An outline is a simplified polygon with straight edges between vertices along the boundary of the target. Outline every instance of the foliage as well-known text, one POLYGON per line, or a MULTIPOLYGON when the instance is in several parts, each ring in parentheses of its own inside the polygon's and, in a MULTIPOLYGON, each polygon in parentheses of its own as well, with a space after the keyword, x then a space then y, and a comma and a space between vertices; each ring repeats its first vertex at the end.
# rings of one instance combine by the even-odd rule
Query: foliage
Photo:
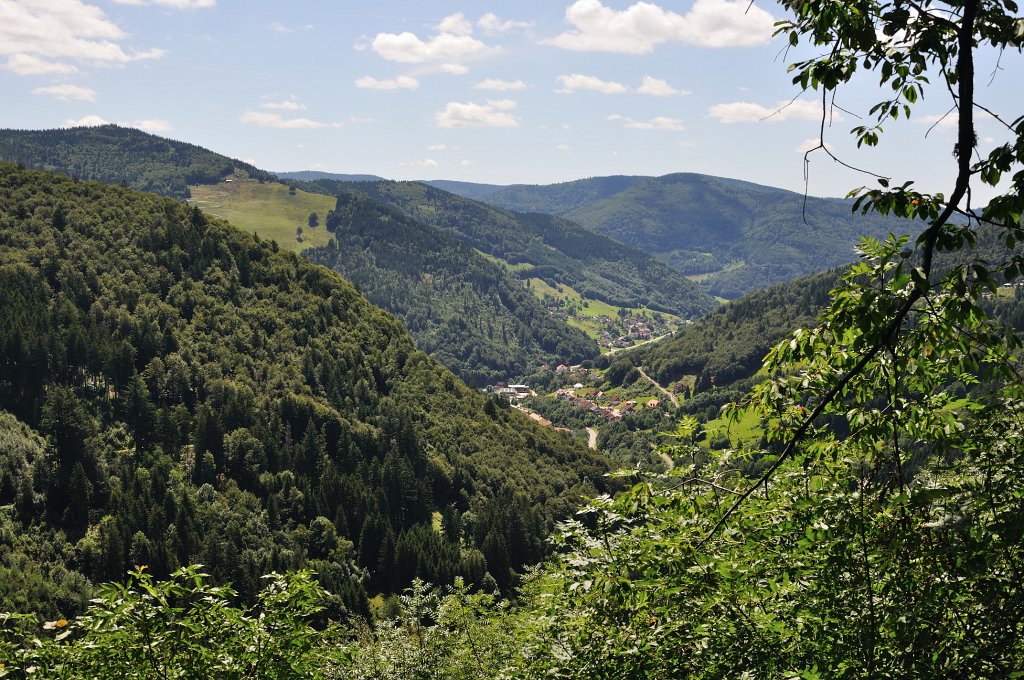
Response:
POLYGON ((513 213, 463 198, 421 183, 407 182, 363 182, 346 184, 323 180, 306 185, 332 194, 348 191, 362 194, 451 235, 472 247, 514 265, 528 264, 530 269, 517 269, 516 274, 525 278, 542 278, 551 285, 564 284, 576 290, 580 295, 621 307, 636 308, 643 306, 688 318, 697 317, 715 306, 715 302, 697 286, 650 256, 564 220, 545 215, 513 213))
POLYGON ((521 284, 470 247, 438 229, 426 225, 357 194, 346 192, 338 194, 335 208, 326 216, 325 227, 334 237, 326 247, 308 251, 305 255, 312 261, 331 268, 357 284, 368 299, 400 317, 422 350, 431 354, 471 384, 482 386, 529 373, 544 363, 576 363, 597 353, 596 344, 552 315, 521 284))
POLYGON ((504 588, 514 583, 516 571, 543 556, 542 536, 585 495, 604 487, 605 460, 556 432, 538 427, 513 409, 499 407, 415 348, 397 320, 371 305, 341 277, 174 200, 0 165, 0 408, 0 441, 16 443, 0 451, 0 510, 1 609, 69 615, 79 611, 93 584, 120 577, 131 564, 149 564, 155 577, 164 577, 183 565, 200 561, 216 583, 232 582, 245 601, 254 600, 263 573, 312 567, 339 611, 364 612, 366 592, 399 590, 417 576, 448 584, 459 574, 475 586, 488 574, 504 588), (445 513, 454 531, 434 531, 434 512, 445 513))
POLYGON ((111 125, 38 131, 18 130, 0 130, 0 158, 32 168, 57 172, 83 180, 95 180, 110 184, 123 184, 132 188, 182 199, 189 198, 189 185, 219 183, 226 177, 236 176, 264 181, 273 179, 272 175, 249 164, 222 156, 195 145, 164 139, 138 130, 111 125))
POLYGON ((1022 564, 1024 515, 1024 384, 1020 372, 1020 338, 990 313, 989 297, 1020 275, 1024 170, 1024 117, 1007 126, 1012 140, 985 156, 973 155, 974 56, 984 46, 1020 51, 1020 24, 1015 5, 975 0, 941 5, 888 2, 783 2, 797 17, 779 28, 796 44, 807 38, 821 56, 795 65, 795 82, 824 91, 823 102, 861 66, 874 69, 893 96, 873 108, 874 124, 853 129, 862 143, 877 144, 881 125, 909 114, 932 69, 950 86, 959 111, 956 183, 950 195, 925 195, 883 179, 879 189, 861 193, 860 207, 925 222, 918 237, 863 238, 860 260, 844 273, 815 325, 795 332, 769 352, 765 379, 726 414, 737 419, 751 412, 764 421, 768 447, 722 452, 713 459, 690 443, 698 422, 687 417, 667 449, 680 464, 670 475, 639 480, 625 494, 597 500, 562 532, 559 561, 528 584, 526 601, 540 627, 524 644, 523 675, 537 677, 784 677, 788 678, 919 677, 1016 677, 1024 663, 1022 564), (1003 193, 979 210, 969 204, 971 182, 995 183, 1005 173, 1013 173, 1003 193), (981 223, 995 229, 1005 247, 999 251, 975 250, 981 223), (751 458, 763 463, 755 480, 742 473, 751 458), (960 252, 943 266, 935 264, 942 253, 960 252))
POLYGON ((479 199, 510 210, 542 212, 560 216, 654 256, 686 275, 700 275, 701 284, 713 295, 731 299, 749 291, 844 264, 853 259, 852 244, 861 232, 882 238, 888 230, 903 231, 897 219, 869 220, 850 214, 849 201, 804 197, 794 193, 741 181, 689 173, 680 173, 658 177, 599 177, 546 186, 516 185, 493 190, 479 199))
POLYGON ((829 293, 840 274, 837 270, 802 277, 761 290, 748 293, 676 332, 672 338, 631 353, 660 384, 667 385, 688 375, 698 376, 698 391, 708 389, 712 384, 721 387, 755 374, 761 367, 764 358, 770 348, 795 328, 812 323, 829 298, 829 293))
POLYGON ((165 580, 154 580, 144 567, 135 567, 127 584, 106 583, 83 615, 70 622, 64 619, 47 622, 42 631, 34 630, 32 618, 0 616, 0 677, 119 678, 196 678, 200 677, 276 679, 326 677, 325 670, 341 648, 328 644, 338 633, 333 626, 318 630, 311 625, 323 610, 326 594, 307 571, 287 575, 267 574, 266 584, 251 607, 240 607, 232 603, 238 596, 230 587, 210 585, 201 570, 193 565, 178 570, 165 580))

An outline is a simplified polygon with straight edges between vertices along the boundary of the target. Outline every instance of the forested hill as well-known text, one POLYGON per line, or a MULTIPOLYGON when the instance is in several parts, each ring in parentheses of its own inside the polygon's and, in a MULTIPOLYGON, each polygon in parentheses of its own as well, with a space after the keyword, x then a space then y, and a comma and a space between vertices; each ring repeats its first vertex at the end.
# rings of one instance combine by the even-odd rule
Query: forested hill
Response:
POLYGON ((713 385, 721 386, 754 375, 761 367, 768 350, 794 329, 813 326, 816 316, 829 299, 829 293, 836 283, 841 270, 837 269, 802 277, 749 293, 720 307, 710 314, 676 332, 673 337, 638 350, 632 355, 635 362, 643 365, 648 373, 662 385, 667 385, 687 375, 697 376, 697 391, 709 389, 713 385))
POLYGON ((334 234, 328 246, 308 250, 303 254, 312 261, 331 268, 357 284, 370 301, 401 317, 419 348, 433 355, 471 384, 482 385, 534 372, 543 363, 575 363, 598 355, 597 343, 549 312, 518 280, 465 244, 447 234, 379 204, 362 195, 345 192, 339 195, 335 209, 327 215, 325 228, 334 234))
POLYGON ((110 184, 123 184, 128 187, 181 199, 189 198, 188 185, 217 183, 228 177, 254 178, 263 181, 274 179, 272 175, 249 164, 213 152, 195 145, 171 140, 134 129, 111 125, 44 130, 0 130, 0 159, 21 164, 30 168, 56 172, 84 180, 94 180, 110 184))
POLYGON ((347 174, 318 171, 295 171, 291 172, 283 172, 275 173, 279 179, 286 180, 308 181, 325 180, 331 180, 345 182, 373 182, 386 180, 384 178, 376 175, 364 174, 347 174))
POLYGON ((265 573, 307 566, 349 608, 365 608, 365 593, 400 589, 415 576, 443 584, 460 574, 471 582, 510 583, 513 569, 538 558, 552 521, 573 511, 581 495, 601 492, 606 464, 581 445, 468 388, 414 345, 395 318, 373 306, 339 276, 172 199, 0 164, 0 536, 0 611, 42 611, 49 615, 74 613, 93 592, 90 583, 121 578, 131 564, 145 564, 159 576, 182 564, 200 562, 219 581, 230 581, 250 599, 265 573))
POLYGON ((552 284, 565 284, 584 296, 622 307, 647 307, 689 318, 700 316, 715 306, 714 300, 698 286, 667 266, 646 254, 566 220, 538 213, 522 214, 492 207, 418 182, 387 182, 347 184, 319 180, 307 185, 328 193, 351 191, 362 194, 449 233, 478 250, 512 265, 516 275, 524 279, 537 278, 552 284))
MULTIPOLYGON (((710 293, 731 299, 751 290, 854 260, 853 248, 861 234, 882 237, 890 231, 902 233, 900 222, 875 216, 868 218, 851 212, 849 201, 805 197, 797 193, 741 181, 683 172, 659 177, 600 177, 544 186, 516 185, 488 190, 472 186, 473 197, 503 208, 520 211, 537 211, 561 216, 655 256, 684 274, 699 276, 710 293)), ((460 193, 460 187, 453 185, 450 189, 460 193)))

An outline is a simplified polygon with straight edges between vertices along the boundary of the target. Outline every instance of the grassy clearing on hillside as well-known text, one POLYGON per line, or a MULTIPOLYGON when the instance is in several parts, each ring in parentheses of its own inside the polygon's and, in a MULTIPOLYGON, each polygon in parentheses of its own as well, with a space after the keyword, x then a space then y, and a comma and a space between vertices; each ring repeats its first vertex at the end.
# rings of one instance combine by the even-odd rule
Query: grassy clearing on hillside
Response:
POLYGON ((209 214, 225 219, 246 231, 254 231, 262 238, 276 240, 281 247, 298 252, 308 248, 326 244, 331 236, 326 230, 325 225, 327 212, 335 208, 335 199, 328 196, 297 191, 291 196, 287 186, 279 183, 261 183, 249 181, 238 181, 213 185, 190 186, 192 197, 190 202, 209 214), (308 227, 308 216, 312 211, 318 214, 320 226, 313 228, 308 227), (297 229, 302 226, 302 242, 297 241, 297 229))

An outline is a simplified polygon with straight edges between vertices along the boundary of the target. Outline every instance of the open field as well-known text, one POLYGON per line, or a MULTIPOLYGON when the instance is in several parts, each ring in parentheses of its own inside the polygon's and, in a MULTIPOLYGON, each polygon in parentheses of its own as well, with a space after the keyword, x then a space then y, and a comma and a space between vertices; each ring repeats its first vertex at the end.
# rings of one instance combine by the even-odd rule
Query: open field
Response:
POLYGON ((225 219, 243 230, 257 233, 262 238, 275 240, 281 247, 298 252, 308 248, 326 244, 331 237, 324 226, 327 212, 335 207, 335 199, 327 196, 299 191, 290 196, 288 187, 279 183, 260 183, 252 181, 237 181, 212 185, 190 186, 192 197, 189 201, 211 215, 225 219), (318 213, 320 226, 311 229, 307 222, 310 212, 318 213), (302 242, 297 241, 297 229, 302 226, 302 242))

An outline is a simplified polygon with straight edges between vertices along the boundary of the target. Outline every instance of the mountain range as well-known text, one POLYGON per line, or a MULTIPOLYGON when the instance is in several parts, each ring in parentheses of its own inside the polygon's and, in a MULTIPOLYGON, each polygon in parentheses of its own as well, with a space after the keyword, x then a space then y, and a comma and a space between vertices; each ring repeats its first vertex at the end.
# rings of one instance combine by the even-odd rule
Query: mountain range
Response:
POLYGON ((850 201, 804 196, 793 192, 737 180, 690 173, 679 173, 659 177, 627 176, 596 177, 557 184, 503 186, 457 182, 430 182, 434 186, 509 210, 556 215, 648 253, 699 282, 713 295, 730 299, 753 289, 855 260, 853 246, 861 235, 883 237, 889 232, 901 233, 906 228, 897 220, 853 214, 850 201))

